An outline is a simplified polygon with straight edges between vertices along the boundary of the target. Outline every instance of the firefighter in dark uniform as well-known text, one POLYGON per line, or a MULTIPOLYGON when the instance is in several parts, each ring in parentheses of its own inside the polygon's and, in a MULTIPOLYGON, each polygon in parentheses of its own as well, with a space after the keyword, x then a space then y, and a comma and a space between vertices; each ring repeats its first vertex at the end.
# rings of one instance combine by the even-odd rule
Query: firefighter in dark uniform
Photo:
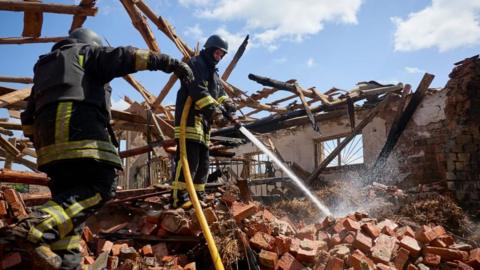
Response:
POLYGON ((180 121, 186 100, 190 96, 193 102, 188 115, 186 131, 186 141, 187 157, 195 189, 200 200, 204 199, 205 184, 207 180, 209 165, 209 153, 210 131, 211 126, 214 119, 223 117, 217 106, 222 106, 228 113, 233 114, 236 110, 234 103, 227 96, 220 81, 216 66, 228 51, 228 43, 221 37, 217 35, 212 35, 207 40, 199 55, 191 58, 187 63, 191 68, 194 74, 195 79, 194 83, 189 85, 183 84, 177 94, 175 112, 175 137, 177 141, 177 150, 175 158, 176 164, 174 178, 172 182, 172 192, 173 206, 187 208, 191 206, 182 170, 182 165, 180 161, 180 153, 178 141, 180 133, 180 121))
POLYGON ((167 73, 173 72, 184 81, 193 81, 193 75, 188 65, 166 55, 132 47, 103 47, 101 38, 91 30, 82 28, 72 31, 68 39, 55 44, 50 53, 40 56, 34 68, 34 83, 27 107, 21 116, 24 134, 33 141, 37 154, 37 167, 51 178, 50 187, 52 198, 26 219, 21 221, 12 229, 13 233, 38 246, 51 250, 61 258, 61 265, 50 263, 49 268, 81 269, 80 238, 84 222, 90 216, 107 200, 115 194, 117 176, 116 171, 122 167, 121 161, 114 145, 116 141, 110 123, 110 100, 111 88, 108 84, 112 79, 142 70, 160 70, 167 73))

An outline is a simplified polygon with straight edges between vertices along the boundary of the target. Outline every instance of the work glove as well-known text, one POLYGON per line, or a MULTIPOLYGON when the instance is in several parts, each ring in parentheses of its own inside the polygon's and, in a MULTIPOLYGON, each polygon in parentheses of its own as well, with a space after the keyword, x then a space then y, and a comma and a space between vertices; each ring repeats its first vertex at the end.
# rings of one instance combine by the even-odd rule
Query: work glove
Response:
POLYGON ((194 79, 194 76, 192 71, 189 66, 185 63, 176 59, 174 59, 173 70, 174 74, 182 81, 188 85, 189 84, 193 83, 194 79))

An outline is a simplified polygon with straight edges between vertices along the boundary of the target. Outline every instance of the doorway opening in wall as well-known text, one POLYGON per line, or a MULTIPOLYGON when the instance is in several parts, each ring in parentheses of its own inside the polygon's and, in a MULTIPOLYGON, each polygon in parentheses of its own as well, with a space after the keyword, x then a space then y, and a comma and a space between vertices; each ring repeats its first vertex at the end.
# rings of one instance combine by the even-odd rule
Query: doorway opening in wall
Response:
MULTIPOLYGON (((348 166, 362 164, 364 163, 363 142, 363 138, 362 134, 359 134, 353 138, 340 152, 327 166, 327 168, 343 168, 348 166)), ((314 146, 315 167, 318 167, 321 162, 333 152, 336 148, 346 137, 351 134, 348 133, 325 137, 314 140, 314 146)))

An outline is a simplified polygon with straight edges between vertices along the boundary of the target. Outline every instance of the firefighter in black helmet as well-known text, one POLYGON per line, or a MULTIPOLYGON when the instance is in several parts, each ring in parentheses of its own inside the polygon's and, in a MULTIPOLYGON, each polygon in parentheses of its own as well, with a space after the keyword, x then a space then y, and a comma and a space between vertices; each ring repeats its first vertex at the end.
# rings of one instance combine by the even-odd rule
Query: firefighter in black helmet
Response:
MULTIPOLYGON (((69 38, 55 44, 50 53, 40 56, 34 68, 34 82, 26 110, 21 115, 22 125, 25 136, 32 140, 36 149, 38 169, 49 175, 52 199, 27 218, 16 224, 11 231, 19 239, 27 239, 26 243, 33 243, 33 248, 40 246, 57 254, 60 259, 45 262, 41 269, 81 269, 80 238, 85 220, 95 212, 103 203, 115 194, 117 175, 116 170, 123 167, 115 146, 116 141, 110 123, 110 100, 111 88, 108 84, 112 79, 142 70, 160 70, 167 73, 173 72, 183 81, 188 83, 193 81, 192 70, 185 64, 164 54, 130 47, 104 47, 101 38, 94 32, 88 29, 76 29, 70 33, 69 38)), ((39 256, 34 260, 41 260, 42 256, 37 248, 31 254, 39 256)))
POLYGON ((229 113, 233 114, 236 110, 235 105, 225 93, 218 74, 216 66, 228 51, 228 45, 227 41, 218 35, 212 35, 207 40, 199 55, 191 58, 187 63, 191 68, 195 77, 194 83, 190 85, 183 84, 177 94, 175 113, 175 137, 177 140, 177 150, 175 158, 175 173, 172 182, 172 192, 173 206, 186 208, 191 205, 186 188, 185 180, 183 175, 178 143, 180 127, 180 120, 187 97, 191 95, 193 103, 188 113, 186 132, 186 139, 187 157, 195 189, 200 199, 204 199, 205 184, 207 180, 209 165, 209 156, 210 128, 214 119, 223 115, 219 112, 218 106, 222 106, 229 113))

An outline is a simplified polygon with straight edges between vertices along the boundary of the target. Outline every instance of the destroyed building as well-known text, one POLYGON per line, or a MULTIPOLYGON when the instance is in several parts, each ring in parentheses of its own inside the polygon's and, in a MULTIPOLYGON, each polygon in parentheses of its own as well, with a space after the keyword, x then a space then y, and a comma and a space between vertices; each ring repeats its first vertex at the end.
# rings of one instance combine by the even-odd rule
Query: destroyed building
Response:
MULTIPOLYGON (((413 82, 384 85, 374 81, 361 82, 347 90, 304 88, 300 80, 281 81, 252 74, 248 77, 258 83, 259 90, 252 94, 229 83, 228 79, 248 44, 247 37, 222 75, 222 86, 243 112, 237 115, 242 125, 248 129, 332 209, 334 216, 325 217, 307 200, 275 162, 242 135, 235 126, 216 127, 212 134, 210 173, 222 172, 207 185, 209 204, 203 211, 226 269, 480 269, 480 229, 470 219, 478 218, 480 206, 480 61, 478 55, 453 63, 448 83, 441 89, 429 88, 434 76, 427 73, 417 85, 413 82), (284 95, 274 101, 270 98, 275 93, 284 95)), ((126 144, 119 151, 125 166, 115 198, 90 220, 82 235, 83 264, 92 269, 215 269, 194 210, 169 209, 170 182, 172 171, 172 156, 176 149, 173 125, 174 105, 162 103, 177 80, 172 75, 157 96, 148 91, 133 75, 123 77, 143 98, 142 102, 124 98, 130 106, 126 111, 112 110, 113 126, 117 135, 126 144)), ((2 188, 0 196, 0 227, 7 226, 28 215, 30 209, 49 200, 48 177, 36 170, 35 153, 31 142, 20 134, 21 126, 16 119, 25 107, 32 79, 21 77, 0 77, 0 82, 27 84, 28 88, 0 86, 0 105, 8 110, 10 118, 0 120, 0 154, 5 164, 0 173, 2 188), (30 168, 29 172, 11 170, 14 163, 30 168), (19 193, 17 184, 27 184, 28 190, 19 193)), ((99 11, 93 0, 81 0, 78 5, 65 5, 35 1, 0 1, 0 10, 24 13, 24 29, 21 37, 9 38, 0 37, 0 44, 18 44, 56 42, 66 37, 41 37, 43 13, 73 14, 72 23, 65 33, 82 26, 85 20, 99 11)), ((187 59, 199 52, 184 42, 167 20, 155 12, 142 0, 120 0, 150 50, 161 51, 150 27, 153 23, 187 59)), ((34 264, 17 248, 2 242, 0 246, 0 269, 30 269, 34 264)))

